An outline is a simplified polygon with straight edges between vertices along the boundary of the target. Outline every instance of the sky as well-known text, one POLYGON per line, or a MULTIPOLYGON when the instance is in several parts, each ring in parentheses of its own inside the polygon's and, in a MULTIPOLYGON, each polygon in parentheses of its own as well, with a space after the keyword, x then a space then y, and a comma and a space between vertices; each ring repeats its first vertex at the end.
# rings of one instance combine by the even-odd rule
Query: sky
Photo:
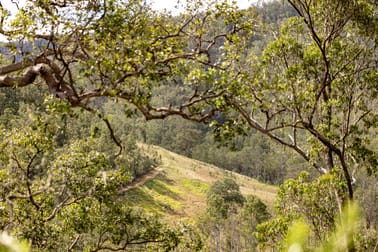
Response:
MULTIPOLYGON (((177 5, 178 1, 183 2, 183 0, 150 0, 154 9, 161 10, 167 9, 168 10, 173 10, 176 5, 177 5)), ((256 2, 256 0, 237 0, 237 5, 238 3, 239 8, 243 9, 248 8, 251 4, 252 2, 256 2)), ((0 1, 4 8, 5 8, 12 11, 16 11, 15 5, 12 4, 11 0, 0 0, 0 1)), ((19 0, 15 2, 20 2, 21 4, 24 0, 19 0)))
MULTIPOLYGON (((177 3, 178 1, 182 2, 182 0, 151 0, 153 8, 159 10, 163 10, 165 9, 170 10, 174 9, 174 6, 178 4, 177 3)), ((237 0, 237 5, 238 3, 239 8, 244 9, 249 8, 252 2, 256 2, 256 0, 237 0)))
MULTIPOLYGON (((175 12, 178 10, 174 8, 178 3, 179 1, 181 5, 186 0, 147 0, 152 3, 152 7, 157 10, 162 10, 160 11, 166 10, 175 12)), ((4 8, 10 11, 14 15, 17 11, 16 5, 13 4, 11 0, 0 0, 1 3, 4 8)), ((253 2, 257 2, 257 0, 237 0, 237 4, 239 8, 244 9, 248 8, 251 4, 253 2)), ((15 2, 17 2, 22 6, 24 0, 15 0, 17 1, 12 0, 15 2)), ((0 34, 0 41, 4 41, 5 38, 0 34)))

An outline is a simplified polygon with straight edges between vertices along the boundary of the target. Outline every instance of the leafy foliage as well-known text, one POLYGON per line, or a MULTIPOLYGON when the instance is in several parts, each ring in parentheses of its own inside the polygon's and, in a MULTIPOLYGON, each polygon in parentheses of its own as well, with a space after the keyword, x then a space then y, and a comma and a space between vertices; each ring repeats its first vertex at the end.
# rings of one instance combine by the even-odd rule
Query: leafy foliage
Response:
MULTIPOLYGON (((106 144, 101 137, 89 137, 90 132, 81 128, 83 135, 78 139, 71 129, 75 129, 75 122, 67 128, 65 123, 77 115, 64 103, 56 102, 50 97, 38 108, 26 106, 27 115, 21 109, 12 121, 13 127, 9 130, 2 128, 0 160, 1 200, 0 221, 1 229, 6 230, 19 238, 29 240, 33 249, 46 250, 54 250, 61 248, 80 251, 85 250, 123 249, 158 246, 170 250, 177 246, 187 231, 172 228, 160 222, 156 217, 147 215, 143 211, 127 207, 119 191, 130 183, 134 171, 147 164, 149 169, 152 162, 144 162, 140 155, 131 156, 138 153, 137 148, 133 152, 116 157, 110 153, 115 149, 101 150, 106 144)), ((128 148, 132 148, 131 142, 128 148)))
MULTIPOLYGON (((282 18, 264 14, 263 6, 241 11, 227 1, 214 1, 209 6, 198 0, 189 1, 184 12, 176 16, 168 12, 157 13, 144 1, 64 1, 25 1, 13 17, 0 3, 0 32, 8 41, 2 44, 0 60, 0 87, 8 89, 1 94, 0 143, 0 224, 2 228, 31 241, 32 248, 51 250, 60 246, 68 249, 125 250, 130 244, 140 248, 141 244, 158 243, 168 250, 176 247, 182 232, 171 229, 141 213, 123 206, 118 192, 132 179, 149 169, 155 163, 139 153, 135 145, 137 134, 146 141, 163 143, 188 154, 207 159, 211 154, 198 144, 209 133, 194 125, 187 131, 182 130, 185 125, 173 126, 166 144, 157 126, 146 130, 136 118, 132 127, 123 121, 110 102, 120 103, 126 118, 141 113, 147 120, 164 118, 175 115, 187 120, 206 123, 211 126, 217 140, 226 143, 239 152, 227 167, 233 170, 246 170, 257 167, 257 172, 249 172, 271 182, 281 182, 291 164, 298 170, 304 169, 304 162, 324 176, 311 181, 304 174, 297 180, 289 180, 282 186, 277 203, 278 218, 259 226, 257 238, 261 244, 281 246, 291 220, 300 217, 310 223, 309 242, 324 242, 336 225, 336 212, 356 196, 357 181, 365 174, 376 180, 378 157, 375 145, 377 126, 377 21, 376 4, 372 1, 321 0, 317 1, 287 0, 289 5, 265 4, 265 8, 282 9, 282 18), (295 152, 303 161, 285 157, 281 168, 277 157, 288 156, 263 140, 254 139, 256 132, 295 152), (247 151, 262 159, 249 164, 247 151), (254 140, 247 144, 241 139, 246 136, 254 140), (80 219, 75 222, 74 213, 80 212, 80 219), (84 115, 74 108, 92 113, 84 115), (61 224, 71 217, 72 223, 61 224), (114 130, 113 124, 124 130, 114 130), (118 152, 109 140, 118 146, 118 152)), ((215 249, 237 249, 248 245, 238 243, 243 232, 235 228, 224 234, 224 225, 243 226, 241 206, 247 203, 231 179, 215 186, 209 194, 210 229, 205 229, 216 237, 215 249)), ((249 206, 264 213, 264 207, 250 198, 249 206)), ((293 237, 291 232, 288 239, 304 244, 307 236, 293 237)), ((252 227, 268 216, 252 215, 252 227)), ((360 188, 371 188, 376 183, 366 180, 360 188)), ((360 202, 375 198, 375 193, 362 196, 360 202)), ((370 222, 374 214, 364 211, 370 222)), ((347 245, 346 249, 353 249, 354 245, 347 245)), ((297 229, 306 228, 301 223, 297 229)))
POLYGON ((244 201, 244 197, 240 193, 238 184, 231 178, 226 178, 222 181, 218 181, 213 184, 209 189, 207 197, 208 211, 210 215, 217 216, 224 219, 227 218, 230 211, 233 211, 233 208, 238 205, 243 205, 244 201))
POLYGON ((269 219, 270 215, 265 204, 261 200, 256 197, 251 195, 245 198, 241 194, 238 186, 232 177, 227 177, 220 181, 215 181, 208 191, 207 200, 207 211, 199 220, 199 227, 205 238, 205 249, 213 251, 221 251, 250 250, 256 249, 256 242, 251 235, 254 232, 257 225, 269 219))
POLYGON ((358 251, 363 251, 371 249, 375 241, 368 232, 375 232, 377 231, 365 229, 362 225, 364 222, 362 219, 356 203, 344 206, 346 210, 338 217, 340 212, 335 202, 342 193, 346 198, 345 183, 334 173, 326 174, 313 181, 308 181, 308 173, 303 173, 295 180, 291 179, 286 181, 280 188, 277 198, 275 208, 278 215, 274 218, 257 226, 255 236, 261 248, 282 249, 288 249, 291 246, 299 251, 319 251, 315 247, 324 246, 321 251, 346 251, 349 249, 355 249, 358 251), (341 239, 343 243, 339 244, 341 239))
POLYGON ((361 229, 360 225, 361 221, 360 209, 356 203, 352 203, 349 205, 345 206, 340 216, 336 218, 337 221, 335 230, 327 235, 328 239, 320 244, 315 248, 310 249, 307 245, 306 240, 308 239, 309 231, 308 233, 309 227, 305 222, 299 220, 293 223, 290 227, 285 240, 285 250, 292 251, 315 251, 319 252, 334 251, 349 251, 353 250, 360 251, 366 251, 374 248, 373 246, 369 247, 363 246, 358 239, 359 233, 361 229))
POLYGON ((29 244, 26 242, 21 242, 8 235, 8 234, 4 232, 1 234, 0 243, 0 251, 9 252, 28 252, 29 250, 29 244))

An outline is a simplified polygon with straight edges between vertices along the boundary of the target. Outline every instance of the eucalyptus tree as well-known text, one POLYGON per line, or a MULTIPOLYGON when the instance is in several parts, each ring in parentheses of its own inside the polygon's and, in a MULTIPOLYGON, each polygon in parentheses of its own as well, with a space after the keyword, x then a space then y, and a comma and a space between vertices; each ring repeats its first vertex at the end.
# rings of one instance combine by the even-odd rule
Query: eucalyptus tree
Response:
POLYGON ((238 185, 232 177, 225 177, 224 179, 214 182, 209 189, 207 195, 207 207, 206 211, 198 220, 198 227, 204 238, 204 249, 207 251, 252 251, 256 250, 257 245, 252 235, 255 231, 257 225, 268 220, 270 217, 267 207, 258 197, 251 195, 244 197, 241 193, 238 185))
POLYGON ((167 13, 158 13, 152 10, 146 1, 119 1, 115 0, 95 1, 47 1, 25 1, 14 18, 5 8, 1 7, 0 32, 9 42, 2 45, 8 49, 1 59, 0 76, 0 87, 21 87, 43 82, 48 88, 48 92, 59 98, 67 100, 72 107, 79 107, 92 112, 103 118, 109 128, 113 140, 121 147, 113 132, 108 120, 96 108, 93 101, 102 97, 113 97, 121 100, 137 109, 148 119, 160 119, 170 115, 178 115, 202 122, 214 114, 214 108, 204 113, 200 111, 189 114, 189 108, 208 99, 219 96, 219 92, 213 93, 196 88, 179 107, 165 106, 155 106, 151 101, 153 86, 171 82, 179 82, 188 71, 187 66, 192 64, 210 67, 216 67, 211 58, 211 53, 222 40, 230 40, 245 28, 240 23, 236 8, 224 3, 215 4, 207 7, 199 1, 189 1, 186 13, 178 16, 167 13), (216 20, 222 20, 226 26, 220 30, 211 28, 216 20))
POLYGON ((377 155, 369 144, 369 134, 377 130, 377 50, 377 35, 376 31, 377 21, 376 4, 368 1, 312 1, 297 0, 288 2, 297 11, 298 15, 290 19, 282 26, 277 38, 268 45, 258 61, 250 55, 246 60, 248 71, 241 71, 242 92, 228 94, 224 101, 237 112, 240 119, 250 127, 254 128, 285 146, 293 149, 321 173, 328 172, 336 168, 341 169, 348 189, 348 198, 353 199, 353 174, 357 168, 364 167, 371 173, 376 173, 377 155))
MULTIPOLYGON (((347 186, 347 198, 354 199, 354 174, 358 169, 365 168, 370 174, 376 174, 378 161, 377 152, 370 143, 370 136, 377 132, 377 83, 378 78, 377 63, 377 5, 370 1, 316 1, 295 0, 287 2, 295 9, 297 15, 282 23, 280 31, 273 34, 274 40, 268 44, 261 55, 255 55, 248 44, 249 40, 240 36, 232 44, 225 41, 222 48, 229 57, 227 61, 221 60, 221 64, 227 69, 211 68, 205 74, 199 71, 192 71, 187 78, 188 83, 195 83, 199 86, 205 83, 212 83, 212 89, 223 94, 211 100, 218 110, 227 117, 222 121, 213 121, 217 134, 226 139, 251 128, 258 131, 299 154, 307 162, 322 174, 339 168, 347 186)), ((345 198, 338 195, 339 211, 345 198)))
POLYGON ((276 39, 267 46, 261 57, 250 53, 252 29, 258 24, 252 10, 239 10, 234 6, 221 2, 207 7, 199 1, 190 1, 184 14, 174 16, 168 13, 156 13, 143 1, 49 1, 26 1, 12 22, 5 9, 1 7, 1 33, 13 43, 8 43, 8 56, 3 56, 0 69, 0 87, 21 87, 42 82, 46 84, 50 93, 69 102, 72 107, 80 107, 101 117, 109 127, 112 139, 121 147, 106 117, 97 110, 95 99, 106 97, 123 100, 127 111, 139 110, 147 119, 162 119, 172 115, 177 115, 189 120, 212 123, 218 134, 227 138, 252 128, 296 152, 321 173, 337 168, 341 168, 348 190, 348 198, 353 199, 353 174, 355 169, 364 166, 372 173, 376 173, 377 161, 376 153, 368 145, 368 133, 376 130, 377 79, 376 46, 377 9, 374 1, 323 1, 291 0, 287 1, 299 14, 283 25, 279 34, 274 34, 276 39), (152 92, 156 86, 170 86, 173 82, 185 90, 180 104, 172 104, 152 92), (153 102, 157 99, 167 104, 153 102))
MULTIPOLYGON (((161 223, 158 218, 151 218, 136 210, 124 206, 119 191, 130 178, 125 168, 130 157, 128 153, 116 155, 97 149, 103 144, 86 136, 61 142, 57 139, 66 121, 61 120, 63 116, 69 117, 75 108, 88 111, 101 118, 108 127, 111 137, 122 151, 122 146, 108 118, 104 113, 103 100, 122 100, 125 105, 125 112, 132 114, 135 109, 139 111, 148 119, 159 119, 171 115, 180 115, 188 119, 204 121, 214 114, 215 108, 205 112, 188 109, 218 95, 196 87, 185 87, 185 94, 192 92, 179 107, 165 106, 153 102, 151 90, 156 86, 174 83, 180 84, 189 70, 202 65, 204 69, 215 67, 210 55, 223 40, 232 40, 235 35, 246 27, 240 26, 238 21, 241 17, 235 9, 225 3, 214 5, 207 10, 199 1, 188 4, 188 13, 177 16, 155 12, 143 1, 25 1, 19 5, 17 14, 12 14, 0 4, 0 32, 7 41, 2 43, 2 54, 0 60, 0 88, 19 88, 38 86, 45 92, 50 105, 40 105, 42 112, 35 108, 23 114, 25 120, 0 127, 0 178, 1 182, 0 215, 1 230, 7 230, 18 237, 30 240, 33 249, 52 250, 56 249, 97 251, 110 250, 147 249, 156 244, 162 249, 170 250, 178 246, 182 236, 189 231, 188 227, 173 229, 161 223), (213 29, 211 25, 220 20, 226 25, 221 29, 213 29)), ((190 247, 199 240, 182 245, 190 247)))

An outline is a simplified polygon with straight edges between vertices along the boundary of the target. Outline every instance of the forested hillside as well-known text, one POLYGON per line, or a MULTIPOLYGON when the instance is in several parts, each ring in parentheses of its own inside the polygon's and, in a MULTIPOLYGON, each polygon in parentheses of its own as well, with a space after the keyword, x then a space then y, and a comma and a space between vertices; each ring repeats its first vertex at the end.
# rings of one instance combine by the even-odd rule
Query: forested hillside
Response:
MULTIPOLYGON (((42 1, 26 1, 17 5, 18 13, 12 13, 0 4, 0 33, 2 37, 0 63, 0 225, 3 235, 0 239, 0 250, 12 251, 11 246, 21 244, 15 251, 147 251, 376 251, 378 247, 378 189, 377 182, 378 160, 378 76, 377 53, 378 7, 374 0, 321 0, 317 1, 295 0, 262 2, 242 11, 228 1, 205 2, 194 0, 187 1, 182 12, 160 12, 153 10, 147 1, 72 1, 46 0, 42 1), (164 208, 136 207, 140 199, 153 198, 152 194, 135 194, 137 180, 161 164, 161 156, 145 150, 146 144, 159 145, 170 150, 279 187, 274 204, 257 196, 246 196, 235 178, 212 176, 212 185, 197 188, 206 199, 206 204, 198 214, 175 225, 158 215, 174 206, 167 203, 164 208)), ((162 184, 151 182, 154 188, 169 194, 162 184)), ((180 178, 176 189, 185 187, 185 180, 180 178)))

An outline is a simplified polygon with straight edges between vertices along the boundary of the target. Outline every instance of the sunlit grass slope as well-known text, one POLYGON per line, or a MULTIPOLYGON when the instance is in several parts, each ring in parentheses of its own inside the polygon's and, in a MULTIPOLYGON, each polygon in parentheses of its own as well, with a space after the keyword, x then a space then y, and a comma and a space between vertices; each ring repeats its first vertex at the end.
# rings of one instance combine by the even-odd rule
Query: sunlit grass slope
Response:
POLYGON ((226 176, 233 176, 240 186, 241 191, 245 196, 251 194, 255 195, 271 208, 276 194, 277 187, 261 183, 254 179, 231 172, 225 171, 217 167, 185 157, 156 146, 140 145, 146 152, 152 155, 158 155, 161 160, 161 164, 143 177, 126 191, 124 192, 125 200, 132 206, 139 206, 150 212, 161 214, 171 220, 186 218, 192 219, 206 209, 206 194, 208 189, 214 181, 223 179, 226 176))

